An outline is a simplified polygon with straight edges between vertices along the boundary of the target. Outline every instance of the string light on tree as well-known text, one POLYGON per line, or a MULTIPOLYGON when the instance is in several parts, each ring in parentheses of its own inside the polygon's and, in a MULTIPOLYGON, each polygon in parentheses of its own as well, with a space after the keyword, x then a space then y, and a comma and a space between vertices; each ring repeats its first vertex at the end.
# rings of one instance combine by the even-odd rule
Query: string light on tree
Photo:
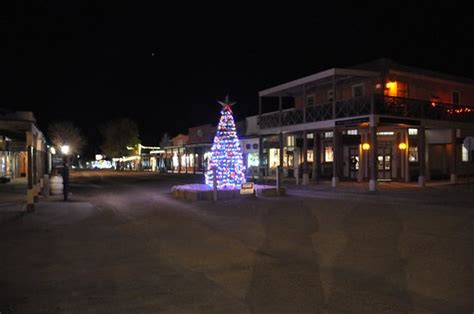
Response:
POLYGON ((214 140, 209 159, 207 171, 205 176, 206 184, 211 187, 213 186, 214 174, 215 172, 218 189, 235 189, 240 188, 241 184, 245 182, 245 170, 243 162, 242 152, 236 130, 231 108, 236 102, 230 102, 228 96, 223 102, 219 101, 222 106, 221 115, 216 134, 214 140))

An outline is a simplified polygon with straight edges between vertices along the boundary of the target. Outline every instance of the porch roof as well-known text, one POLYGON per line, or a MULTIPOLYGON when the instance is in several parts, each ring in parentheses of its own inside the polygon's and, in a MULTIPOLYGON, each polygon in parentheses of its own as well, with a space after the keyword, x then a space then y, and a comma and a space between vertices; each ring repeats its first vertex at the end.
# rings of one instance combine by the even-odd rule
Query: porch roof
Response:
POLYGON ((259 97, 283 96, 294 91, 299 88, 307 84, 318 81, 338 76, 355 77, 372 77, 380 75, 378 72, 362 70, 355 69, 337 68, 333 68, 324 71, 282 84, 260 91, 259 92, 259 97))

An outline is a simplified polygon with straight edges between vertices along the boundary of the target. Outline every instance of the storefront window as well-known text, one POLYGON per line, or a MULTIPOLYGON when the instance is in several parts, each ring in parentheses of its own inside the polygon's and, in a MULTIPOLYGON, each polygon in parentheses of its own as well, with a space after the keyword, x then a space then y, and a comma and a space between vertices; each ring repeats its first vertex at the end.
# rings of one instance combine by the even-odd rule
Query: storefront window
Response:
POLYGON ((247 167, 258 167, 259 165, 259 158, 258 153, 248 153, 247 160, 247 167))
POLYGON ((272 168, 276 168, 279 164, 279 149, 272 148, 270 149, 269 150, 269 167, 272 168))
POLYGON ((418 152, 417 147, 410 146, 408 152, 408 156, 409 162, 418 162, 418 152))
POLYGON ((469 151, 463 144, 462 146, 462 162, 468 162, 469 160, 469 151))
POLYGON ((333 162, 333 151, 332 146, 328 145, 326 146, 325 147, 324 161, 326 162, 333 162))

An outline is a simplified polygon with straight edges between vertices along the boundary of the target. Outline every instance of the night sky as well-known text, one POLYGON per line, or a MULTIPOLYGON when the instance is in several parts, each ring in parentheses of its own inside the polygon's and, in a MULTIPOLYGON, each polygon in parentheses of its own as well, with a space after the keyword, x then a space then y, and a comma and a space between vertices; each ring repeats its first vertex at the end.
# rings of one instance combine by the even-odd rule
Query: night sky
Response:
POLYGON ((400 63, 474 78, 474 20, 467 9, 450 2, 454 9, 433 7, 431 1, 418 1, 418 8, 400 6, 394 1, 358 8, 343 11, 339 8, 293 6, 259 8, 227 4, 216 8, 193 7, 183 2, 176 8, 164 7, 159 0, 147 5, 133 0, 126 6, 114 1, 107 4, 94 1, 34 1, 27 5, 15 0, 16 7, 1 13, 2 38, 0 107, 16 110, 30 110, 35 113, 40 127, 46 132, 48 124, 54 121, 70 120, 85 130, 92 152, 100 142, 97 126, 114 117, 130 117, 139 124, 142 143, 157 145, 162 134, 167 131, 172 135, 197 125, 217 122, 220 107, 216 101, 229 93, 231 98, 239 103, 233 108, 237 120, 257 112, 257 91, 332 67, 345 67, 383 57, 391 58, 400 63))

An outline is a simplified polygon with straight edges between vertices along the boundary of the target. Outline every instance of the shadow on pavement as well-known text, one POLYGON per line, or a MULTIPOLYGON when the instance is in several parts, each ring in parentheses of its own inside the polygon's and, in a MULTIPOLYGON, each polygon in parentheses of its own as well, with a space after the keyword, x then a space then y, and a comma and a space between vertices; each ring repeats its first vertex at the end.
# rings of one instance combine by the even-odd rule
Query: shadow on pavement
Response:
POLYGON ((317 253, 314 249, 311 237, 319 228, 319 223, 312 214, 310 209, 303 205, 293 203, 292 210, 288 212, 288 208, 280 209, 271 209, 264 215, 262 224, 265 232, 265 238, 263 243, 257 251, 257 255, 252 277, 246 299, 249 308, 252 313, 320 313, 324 304, 324 295, 320 278, 319 259, 317 253))
POLYGON ((402 226, 401 220, 391 207, 383 207, 367 208, 362 206, 358 206, 348 213, 342 222, 347 242, 335 259, 333 268, 334 286, 328 297, 328 312, 379 313, 409 313, 412 309, 412 300, 407 290, 406 277, 406 262, 401 257, 398 247, 402 226))

